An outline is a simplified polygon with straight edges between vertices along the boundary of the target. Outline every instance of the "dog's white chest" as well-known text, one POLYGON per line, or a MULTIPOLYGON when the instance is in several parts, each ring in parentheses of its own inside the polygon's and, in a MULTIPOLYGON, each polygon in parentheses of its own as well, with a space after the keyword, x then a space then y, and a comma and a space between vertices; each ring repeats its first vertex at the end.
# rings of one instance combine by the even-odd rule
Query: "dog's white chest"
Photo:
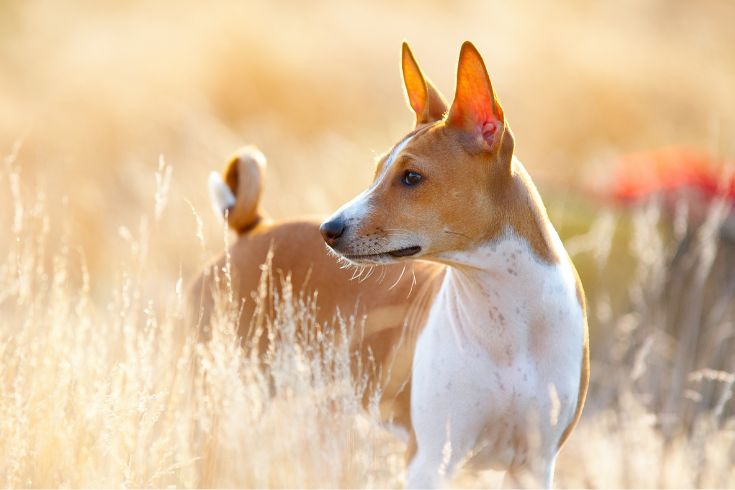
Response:
POLYGON ((574 415, 579 387, 583 337, 583 315, 575 293, 575 281, 571 269, 565 264, 546 264, 537 260, 525 242, 509 235, 494 244, 481 247, 462 259, 465 263, 483 265, 483 272, 475 268, 450 268, 433 306, 426 327, 418 340, 413 367, 412 418, 418 437, 418 445, 443 445, 449 451, 463 452, 470 465, 502 469, 521 463, 533 445, 554 447, 574 415), (443 431, 423 429, 441 426, 443 431))

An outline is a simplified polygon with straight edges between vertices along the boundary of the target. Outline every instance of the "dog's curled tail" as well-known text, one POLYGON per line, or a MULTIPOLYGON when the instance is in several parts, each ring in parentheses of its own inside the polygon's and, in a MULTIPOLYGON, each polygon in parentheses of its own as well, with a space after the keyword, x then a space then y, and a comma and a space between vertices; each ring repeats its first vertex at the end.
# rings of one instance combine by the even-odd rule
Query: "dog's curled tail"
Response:
POLYGON ((212 172, 209 177, 209 189, 211 202, 216 214, 222 217, 226 216, 229 227, 239 234, 245 233, 257 225, 263 217, 260 202, 263 186, 263 175, 266 164, 266 159, 262 152, 253 146, 248 146, 238 150, 230 159, 222 173, 212 172))

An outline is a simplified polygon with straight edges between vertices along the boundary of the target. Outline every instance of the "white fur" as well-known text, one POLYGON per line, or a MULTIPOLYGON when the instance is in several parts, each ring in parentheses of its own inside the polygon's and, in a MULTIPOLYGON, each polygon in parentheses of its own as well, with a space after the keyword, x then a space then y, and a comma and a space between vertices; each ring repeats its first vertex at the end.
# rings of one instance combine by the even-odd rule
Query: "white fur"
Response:
MULTIPOLYGON (((474 250, 450 253, 440 258, 450 264, 423 331, 418 339, 413 364, 411 416, 417 440, 418 451, 408 470, 407 487, 432 487, 442 485, 458 467, 468 462, 476 469, 512 470, 513 476, 531 479, 514 483, 551 486, 555 459, 560 437, 575 415, 580 380, 584 327, 583 313, 576 296, 576 282, 571 266, 564 260, 550 265, 539 260, 526 241, 508 231, 498 239, 474 250)), ((560 257, 566 257, 561 242, 549 223, 554 249, 560 257)))
POLYGON ((327 221, 335 219, 342 219, 346 221, 360 221, 371 211, 371 207, 369 203, 370 192, 371 188, 359 194, 351 200, 339 208, 327 221))
POLYGON ((223 180, 221 176, 218 172, 211 172, 209 176, 208 183, 210 199, 215 214, 221 218, 223 218, 226 212, 234 207, 236 199, 230 188, 223 180))

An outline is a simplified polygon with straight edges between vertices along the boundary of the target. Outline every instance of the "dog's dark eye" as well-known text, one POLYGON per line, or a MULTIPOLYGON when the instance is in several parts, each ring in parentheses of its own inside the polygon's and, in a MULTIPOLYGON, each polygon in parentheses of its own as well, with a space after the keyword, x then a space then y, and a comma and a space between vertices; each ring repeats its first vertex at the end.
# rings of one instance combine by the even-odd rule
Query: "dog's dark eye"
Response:
POLYGON ((419 173, 411 171, 406 171, 403 176, 402 183, 407 186, 415 186, 421 181, 422 177, 419 173))

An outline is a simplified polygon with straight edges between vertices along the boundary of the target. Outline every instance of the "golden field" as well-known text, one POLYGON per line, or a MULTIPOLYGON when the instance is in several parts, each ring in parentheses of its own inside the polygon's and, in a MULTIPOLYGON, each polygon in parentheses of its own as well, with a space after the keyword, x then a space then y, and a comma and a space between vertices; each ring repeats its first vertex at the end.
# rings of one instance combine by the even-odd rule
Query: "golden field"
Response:
MULTIPOLYGON (((735 487, 735 243, 722 231, 732 212, 730 202, 713 200, 700 224, 687 220, 687 201, 670 208, 657 199, 637 206, 614 205, 591 190, 605 187, 619 154, 683 144, 729 160, 735 159, 735 4, 723 1, 477 2, 166 2, 5 1, 0 4, 0 360, 0 485, 11 487, 198 487, 400 487, 404 475, 403 443, 376 424, 374 414, 361 408, 363 385, 351 377, 347 347, 337 342, 319 356, 293 332, 311 320, 311 304, 297 293, 281 298, 274 323, 285 334, 265 369, 240 347, 230 328, 237 304, 223 297, 212 343, 202 346, 185 334, 185 285, 232 239, 211 211, 206 193, 206 174, 221 167, 235 147, 256 143, 269 159, 264 205, 270 216, 327 215, 370 183, 374 158, 410 129, 412 118, 404 100, 399 68, 400 42, 408 39, 423 70, 451 100, 459 45, 468 38, 480 48, 516 137, 518 154, 539 186, 554 221, 579 269, 588 294, 593 375, 584 417, 558 459, 557 487, 735 487)), ((498 484, 497 474, 463 474, 453 484, 474 487, 498 484)), ((360 319, 345 319, 334 330, 355 328, 360 319)))

